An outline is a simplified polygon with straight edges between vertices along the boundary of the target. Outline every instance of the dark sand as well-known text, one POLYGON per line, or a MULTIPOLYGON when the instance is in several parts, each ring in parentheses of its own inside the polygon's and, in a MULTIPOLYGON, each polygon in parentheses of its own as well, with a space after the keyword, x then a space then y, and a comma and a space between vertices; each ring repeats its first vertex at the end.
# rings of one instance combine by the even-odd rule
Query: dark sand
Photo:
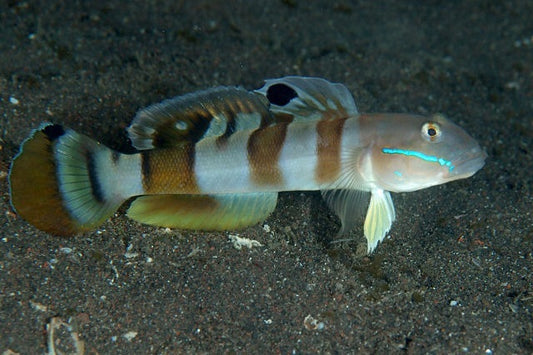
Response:
POLYGON ((322 353, 533 353, 533 197, 533 5, 531 1, 430 1, 426 2, 366 1, 145 1, 133 6, 129 1, 10 1, 0 4, 0 102, 2 222, 0 245, 0 352, 26 354, 45 353, 51 323, 62 324, 52 337, 59 350, 73 351, 72 338, 78 336, 87 353, 118 354, 225 352, 322 353), (21 141, 42 121, 53 121, 81 131, 116 149, 132 152, 124 131, 138 108, 176 95, 218 85, 241 85, 250 89, 262 86, 262 79, 290 75, 318 76, 346 84, 353 93, 360 110, 446 114, 477 138, 490 156, 485 167, 472 178, 412 193, 393 194, 398 216, 390 236, 371 257, 366 257, 361 225, 347 236, 352 241, 332 244, 339 224, 317 193, 283 193, 275 213, 262 224, 234 233, 195 233, 142 226, 125 218, 123 209, 97 231, 65 240, 44 234, 14 215, 10 207, 6 174, 21 141), (265 246, 237 251, 228 239, 230 234, 257 240, 265 246))

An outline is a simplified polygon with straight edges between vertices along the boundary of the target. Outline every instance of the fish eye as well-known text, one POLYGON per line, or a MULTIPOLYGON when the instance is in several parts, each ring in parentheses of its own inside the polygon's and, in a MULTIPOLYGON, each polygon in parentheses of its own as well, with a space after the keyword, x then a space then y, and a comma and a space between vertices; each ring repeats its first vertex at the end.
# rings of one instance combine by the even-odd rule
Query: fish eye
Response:
POLYGON ((427 122, 422 126, 421 130, 421 134, 423 138, 429 142, 435 143, 440 141, 441 139, 442 132, 439 124, 434 122, 427 122))

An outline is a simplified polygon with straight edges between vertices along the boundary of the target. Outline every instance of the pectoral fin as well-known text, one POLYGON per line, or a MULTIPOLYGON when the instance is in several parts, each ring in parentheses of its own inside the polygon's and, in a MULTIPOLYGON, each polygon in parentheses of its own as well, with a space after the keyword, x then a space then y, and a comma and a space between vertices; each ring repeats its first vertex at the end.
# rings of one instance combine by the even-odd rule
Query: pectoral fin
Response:
POLYGON ((156 195, 142 196, 133 201, 127 213, 129 217, 141 223, 165 227, 174 228, 205 230, 229 230, 243 228, 254 224, 266 219, 276 206, 277 200, 277 193, 248 193, 248 194, 214 195, 156 195))
POLYGON ((362 220, 364 209, 368 200, 368 192, 358 190, 346 189, 337 189, 333 190, 326 190, 322 191, 322 196, 330 208, 334 211, 341 221, 341 228, 337 234, 342 234, 349 231, 354 228, 355 225, 362 220))
POLYGON ((383 240, 390 229, 392 223, 395 219, 395 212, 393 203, 389 192, 379 189, 372 190, 371 198, 364 225, 364 234, 367 240, 369 254, 373 252, 379 242, 383 240))

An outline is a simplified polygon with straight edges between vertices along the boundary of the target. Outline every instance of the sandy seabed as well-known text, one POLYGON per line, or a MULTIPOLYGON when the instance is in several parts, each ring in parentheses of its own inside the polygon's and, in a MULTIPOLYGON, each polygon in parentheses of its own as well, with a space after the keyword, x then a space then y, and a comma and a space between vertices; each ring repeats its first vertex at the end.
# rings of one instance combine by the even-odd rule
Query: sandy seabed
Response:
POLYGON ((136 2, 114 0, 84 2, 38 1, 10 1, 0 4, 0 176, 1 180, 0 299, 0 353, 39 354, 50 350, 93 354, 172 353, 505 353, 528 354, 533 352, 533 200, 532 196, 533 140, 533 3, 529 1, 404 2, 392 1, 196 1, 156 1, 136 2), (353 93, 360 111, 444 113, 474 136, 489 155, 486 165, 475 177, 416 192, 393 195, 398 217, 387 240, 370 256, 365 256, 361 225, 345 237, 350 240, 333 244, 339 223, 317 193, 282 193, 276 212, 263 223, 238 232, 216 233, 190 232, 142 226, 124 217, 123 209, 96 231, 68 239, 53 237, 37 230, 14 214, 9 203, 7 172, 20 143, 41 121, 53 121, 80 131, 113 148, 132 152, 124 130, 138 109, 173 96, 219 85, 238 85, 251 89, 261 87, 263 79, 288 75, 317 76, 344 83, 353 93), (230 234, 258 241, 262 246, 238 250, 232 244, 230 234))

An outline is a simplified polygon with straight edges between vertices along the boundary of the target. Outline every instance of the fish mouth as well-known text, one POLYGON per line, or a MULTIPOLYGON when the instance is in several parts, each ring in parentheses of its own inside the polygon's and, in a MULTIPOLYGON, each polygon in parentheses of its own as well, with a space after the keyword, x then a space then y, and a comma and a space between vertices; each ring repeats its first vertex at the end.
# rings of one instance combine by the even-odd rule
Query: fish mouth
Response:
POLYGON ((473 175, 483 167, 488 156, 485 152, 479 149, 465 157, 461 157, 461 159, 455 163, 452 171, 450 171, 450 180, 454 180, 458 179, 467 178, 473 175))

